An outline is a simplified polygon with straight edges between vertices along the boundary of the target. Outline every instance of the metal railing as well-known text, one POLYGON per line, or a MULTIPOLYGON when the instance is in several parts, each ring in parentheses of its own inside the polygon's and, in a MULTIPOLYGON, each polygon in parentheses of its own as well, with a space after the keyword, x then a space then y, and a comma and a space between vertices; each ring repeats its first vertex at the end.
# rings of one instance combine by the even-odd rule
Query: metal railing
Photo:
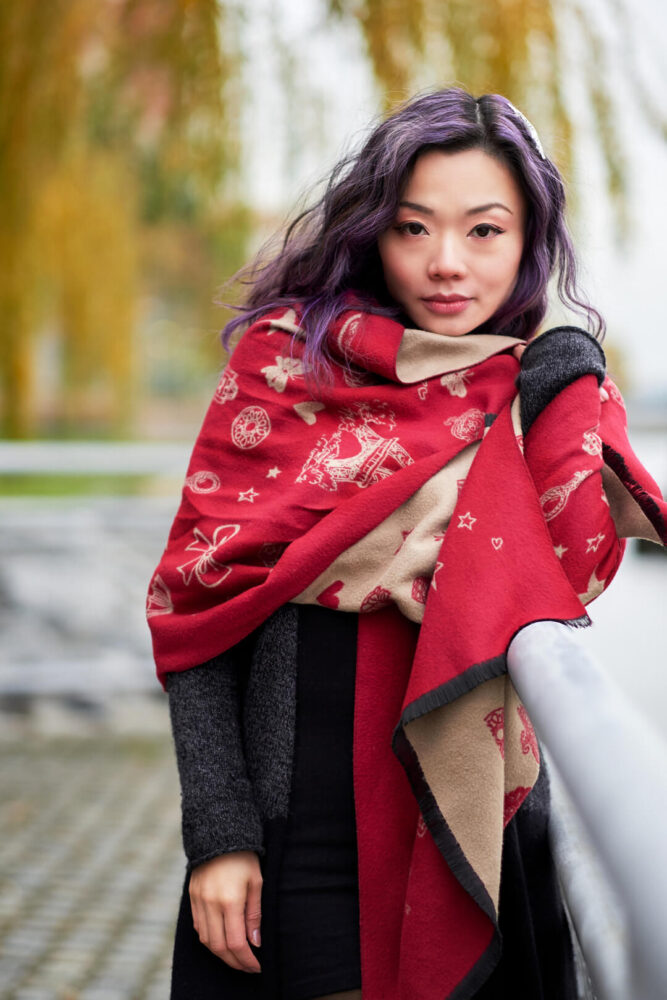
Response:
POLYGON ((0 475, 54 474, 87 475, 111 475, 184 476, 191 447, 187 444, 160 442, 65 441, 61 442, 41 441, 18 442, 0 441, 0 475))
POLYGON ((520 631, 509 646, 508 671, 611 882, 611 890, 605 886, 596 861, 586 864, 587 846, 582 844, 566 806, 554 808, 554 851, 570 912, 596 995, 602 1000, 663 1000, 667 995, 667 940, 664 932, 667 894, 667 745, 584 648, 576 631, 556 622, 535 622, 520 631))

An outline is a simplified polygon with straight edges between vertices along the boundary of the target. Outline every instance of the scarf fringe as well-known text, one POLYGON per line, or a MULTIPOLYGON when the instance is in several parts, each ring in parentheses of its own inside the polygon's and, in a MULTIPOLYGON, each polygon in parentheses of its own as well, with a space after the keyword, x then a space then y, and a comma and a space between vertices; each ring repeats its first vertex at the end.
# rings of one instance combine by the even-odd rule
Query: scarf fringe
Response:
POLYGON ((625 488, 641 509, 653 526, 661 539, 663 544, 667 545, 667 524, 658 503, 637 481, 632 475, 622 455, 609 445, 603 442, 602 448, 605 464, 609 466, 619 479, 625 488))

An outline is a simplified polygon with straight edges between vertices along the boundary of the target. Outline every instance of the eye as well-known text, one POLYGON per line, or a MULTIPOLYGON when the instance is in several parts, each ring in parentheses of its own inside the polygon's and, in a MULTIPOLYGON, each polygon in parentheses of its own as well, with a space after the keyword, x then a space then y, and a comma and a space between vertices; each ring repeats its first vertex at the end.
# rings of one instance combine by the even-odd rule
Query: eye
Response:
POLYGON ((504 232, 505 231, 496 226, 488 223, 482 223, 475 226, 471 231, 469 235, 473 235, 479 238, 486 239, 504 232))
POLYGON ((396 225, 395 228, 397 232, 412 236, 417 236, 421 235, 427 231, 422 223, 415 221, 408 221, 396 225))

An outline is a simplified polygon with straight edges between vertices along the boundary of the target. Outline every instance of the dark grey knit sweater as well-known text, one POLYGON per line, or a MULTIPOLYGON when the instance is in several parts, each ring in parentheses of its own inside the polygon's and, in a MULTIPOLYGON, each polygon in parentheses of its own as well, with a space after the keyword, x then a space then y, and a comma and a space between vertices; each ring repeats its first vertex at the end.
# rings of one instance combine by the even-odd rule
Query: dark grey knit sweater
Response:
MULTIPOLYGON (((287 816, 295 731, 298 606, 288 604, 273 614, 261 628, 235 647, 197 668, 167 675, 170 712, 182 793, 182 826, 184 847, 190 868, 217 855, 238 850, 263 851, 263 821, 287 816)), ((576 327, 560 327, 549 331, 532 342, 523 354, 521 372, 517 380, 521 395, 521 420, 526 434, 538 414, 563 388, 585 374, 594 374, 601 384, 605 374, 605 356, 596 339, 576 327)))
POLYGON ((287 815, 295 728, 296 696, 296 655, 298 607, 289 603, 273 614, 256 632, 230 650, 197 668, 167 675, 167 690, 181 786, 183 843, 190 868, 217 855, 237 850, 263 851, 263 821, 287 815))

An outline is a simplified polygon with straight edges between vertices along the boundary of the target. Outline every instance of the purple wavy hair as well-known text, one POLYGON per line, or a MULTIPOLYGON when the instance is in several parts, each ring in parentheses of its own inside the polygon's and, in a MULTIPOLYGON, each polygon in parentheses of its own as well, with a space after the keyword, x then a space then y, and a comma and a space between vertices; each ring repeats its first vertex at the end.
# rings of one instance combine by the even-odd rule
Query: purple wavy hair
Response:
POLYGON ((524 247, 517 283, 509 299, 476 332, 490 332, 530 339, 547 312, 547 282, 556 271, 559 300, 586 317, 592 332, 602 340, 606 326, 600 314, 584 300, 577 286, 577 266, 573 245, 564 220, 565 193, 562 179, 555 165, 541 154, 524 121, 505 97, 490 93, 477 99, 461 88, 450 88, 413 98, 375 128, 359 151, 343 158, 332 171, 323 197, 291 222, 277 251, 274 242, 261 250, 253 262, 235 277, 252 287, 244 303, 222 332, 225 347, 234 331, 275 307, 298 305, 306 338, 304 361, 316 378, 328 368, 327 328, 346 307, 345 296, 352 289, 366 310, 399 318, 402 311, 386 291, 376 239, 393 223, 402 191, 419 154, 432 149, 454 152, 479 148, 509 166, 523 193, 528 207, 524 247))

